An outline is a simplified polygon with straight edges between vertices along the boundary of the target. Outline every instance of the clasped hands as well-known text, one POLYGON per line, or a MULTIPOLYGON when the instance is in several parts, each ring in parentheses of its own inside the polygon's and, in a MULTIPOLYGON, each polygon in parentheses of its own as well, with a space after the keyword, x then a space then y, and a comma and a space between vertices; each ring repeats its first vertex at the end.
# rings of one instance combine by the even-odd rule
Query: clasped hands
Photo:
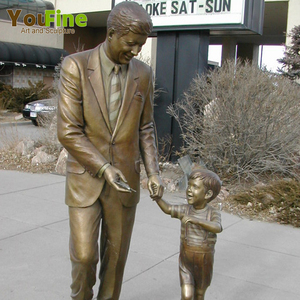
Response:
MULTIPOLYGON (((118 191, 121 192, 129 193, 133 191, 129 186, 125 177, 121 171, 113 166, 110 165, 106 170, 105 170, 103 175, 106 181, 114 188, 118 191), (117 184, 121 182, 124 184, 117 184)), ((154 174, 149 176, 148 182, 147 186, 150 193, 150 197, 153 199, 161 198, 163 195, 164 187, 162 183, 162 181, 159 175, 158 174, 154 174)))

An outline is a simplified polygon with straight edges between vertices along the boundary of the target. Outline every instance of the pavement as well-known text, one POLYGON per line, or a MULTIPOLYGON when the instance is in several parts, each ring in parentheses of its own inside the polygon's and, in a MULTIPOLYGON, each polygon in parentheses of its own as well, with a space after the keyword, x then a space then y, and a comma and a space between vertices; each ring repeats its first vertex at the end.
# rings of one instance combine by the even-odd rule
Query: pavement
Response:
POLYGON ((25 119, 24 119, 22 114, 17 112, 13 112, 8 110, 0 110, 0 123, 12 123, 21 121, 29 121, 25 119))
MULTIPOLYGON (((53 174, 33 174, 14 171, 0 170, 0 299, 11 300, 57 300, 70 299, 70 264, 68 250, 68 211, 64 201, 64 189, 65 177, 53 174)), ((216 248, 213 280, 206 294, 205 300, 299 300, 300 290, 300 229, 282 225, 252 221, 222 212, 223 232, 219 234, 216 248)), ((142 190, 140 202, 138 206, 136 219, 129 256, 124 277, 121 300, 180 300, 180 291, 178 269, 180 222, 161 212, 155 203, 151 201, 146 190, 142 190)), ((182 203, 185 199, 183 193, 166 193, 164 198, 173 203, 182 203)))

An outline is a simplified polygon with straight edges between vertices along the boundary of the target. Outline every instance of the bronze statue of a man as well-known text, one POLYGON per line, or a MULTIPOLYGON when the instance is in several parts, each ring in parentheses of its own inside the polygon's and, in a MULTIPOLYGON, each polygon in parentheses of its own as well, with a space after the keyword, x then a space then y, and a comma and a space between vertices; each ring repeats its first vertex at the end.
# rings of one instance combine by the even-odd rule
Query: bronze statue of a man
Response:
POLYGON ((69 207, 70 229, 70 256, 72 264, 71 298, 78 300, 93 299, 93 287, 96 281, 96 268, 100 255, 100 286, 97 300, 119 299, 124 269, 127 257, 136 210, 140 192, 140 155, 143 160, 148 177, 148 188, 152 197, 161 197, 163 192, 162 182, 160 178, 154 130, 153 111, 153 76, 151 68, 133 57, 139 53, 152 29, 151 19, 144 9, 135 2, 122 2, 113 8, 107 20, 107 34, 105 42, 94 49, 74 54, 65 58, 62 64, 59 90, 60 94, 58 106, 58 138, 68 152, 66 186, 66 203, 69 207), (101 221, 100 254, 98 248, 100 220, 101 221))

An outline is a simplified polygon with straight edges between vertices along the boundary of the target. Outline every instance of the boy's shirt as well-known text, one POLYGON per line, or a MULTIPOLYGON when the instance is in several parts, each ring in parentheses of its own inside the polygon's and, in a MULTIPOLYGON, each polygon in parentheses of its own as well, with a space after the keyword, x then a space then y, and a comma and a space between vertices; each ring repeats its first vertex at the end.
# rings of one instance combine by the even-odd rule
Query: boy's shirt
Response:
MULTIPOLYGON (((208 251, 213 250, 217 239, 217 235, 204 229, 203 229, 201 225, 197 225, 190 222, 188 222, 185 224, 181 223, 181 243, 188 246, 194 246, 203 248, 203 246, 207 247, 208 251)), ((192 205, 185 204, 181 205, 172 205, 171 213, 171 217, 181 219, 185 216, 191 216, 199 219, 211 221, 219 223, 221 226, 221 215, 219 211, 208 205, 203 209, 199 210, 195 210, 192 205)))

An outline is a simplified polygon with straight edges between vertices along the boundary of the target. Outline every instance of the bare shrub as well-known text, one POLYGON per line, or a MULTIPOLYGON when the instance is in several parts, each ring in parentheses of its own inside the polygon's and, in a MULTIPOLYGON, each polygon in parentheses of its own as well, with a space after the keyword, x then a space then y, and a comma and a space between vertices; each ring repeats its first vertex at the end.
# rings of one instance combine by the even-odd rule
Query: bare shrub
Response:
POLYGON ((60 151, 62 150, 62 146, 58 140, 57 135, 57 117, 55 114, 54 117, 50 119, 45 119, 41 121, 41 125, 39 125, 43 127, 43 130, 38 140, 37 141, 38 146, 41 146, 45 147, 47 153, 50 154, 56 155, 58 156, 60 151))
MULTIPOLYGON (((14 125, 8 128, 0 127, 0 167, 6 169, 19 169, 24 171, 39 172, 54 172, 55 168, 55 163, 45 163, 36 165, 32 165, 31 161, 36 154, 36 150, 41 149, 49 155, 52 155, 58 159, 62 147, 57 138, 57 122, 56 111, 47 115, 39 117, 37 121, 38 123, 40 132, 39 137, 34 139, 34 151, 27 155, 23 155, 16 150, 17 145, 21 142, 27 140, 20 137, 18 131, 18 126, 14 125)), ((47 91, 40 90, 35 93, 42 97, 52 98, 51 104, 57 107, 58 97, 58 91, 57 93, 60 68, 61 63, 56 66, 56 72, 54 77, 53 88, 49 89, 47 91)), ((30 86, 34 90, 45 85, 41 83, 37 83, 34 87, 30 86)))
POLYGON ((194 158, 198 157, 211 169, 223 176, 223 178, 229 177, 233 181, 243 179, 257 180, 262 175, 284 175, 299 178, 299 129, 300 112, 299 101, 300 91, 299 86, 280 76, 263 71, 248 62, 244 63, 228 61, 221 68, 210 71, 205 75, 199 76, 194 79, 182 100, 173 106, 169 107, 169 113, 178 121, 185 144, 182 149, 183 153, 187 153, 194 158))
POLYGON ((0 149, 3 148, 8 149, 8 150, 16 146, 20 139, 19 138, 17 127, 17 126, 13 124, 6 128, 0 126, 0 149))
POLYGON ((172 141, 172 137, 169 135, 167 135, 163 138, 159 139, 158 143, 160 146, 159 148, 157 144, 157 149, 160 149, 158 158, 160 163, 165 163, 170 161, 170 158, 173 150, 172 141))
POLYGON ((227 200, 231 204, 235 202, 241 215, 245 214, 255 218, 261 215, 269 215, 269 220, 278 222, 282 224, 290 224, 296 227, 300 227, 300 200, 299 196, 300 192, 300 182, 292 179, 289 180, 283 179, 281 180, 271 181, 266 185, 261 184, 230 196, 227 200))
POLYGON ((0 90, 0 109, 7 109, 12 111, 21 112, 25 105, 30 102, 41 99, 47 99, 52 91, 52 89, 47 87, 42 81, 37 82, 33 84, 29 79, 28 82, 29 87, 17 88, 13 88, 9 85, 3 85, 0 90))
POLYGON ((55 172, 55 162, 49 162, 36 164, 32 164, 32 161, 39 151, 47 152, 47 155, 52 155, 57 158, 61 149, 61 145, 55 142, 55 135, 49 135, 50 129, 41 128, 41 135, 37 138, 33 140, 27 137, 24 138, 22 134, 20 136, 17 125, 13 124, 8 127, 0 127, 0 168, 3 169, 18 170, 22 171, 43 173, 46 172, 55 172), (26 146, 22 148, 24 144, 26 146))
MULTIPOLYGON (((39 119, 39 125, 45 128, 44 133, 40 138, 38 142, 42 145, 47 148, 47 153, 52 154, 58 156, 60 152, 63 148, 59 141, 57 137, 57 111, 49 114, 44 117, 39 119)), ((51 93, 50 91, 51 104, 57 108, 58 104, 58 94, 61 64, 63 60, 61 57, 61 62, 55 67, 54 80, 52 86, 51 93)), ((78 42, 80 44, 80 38, 78 42)))

